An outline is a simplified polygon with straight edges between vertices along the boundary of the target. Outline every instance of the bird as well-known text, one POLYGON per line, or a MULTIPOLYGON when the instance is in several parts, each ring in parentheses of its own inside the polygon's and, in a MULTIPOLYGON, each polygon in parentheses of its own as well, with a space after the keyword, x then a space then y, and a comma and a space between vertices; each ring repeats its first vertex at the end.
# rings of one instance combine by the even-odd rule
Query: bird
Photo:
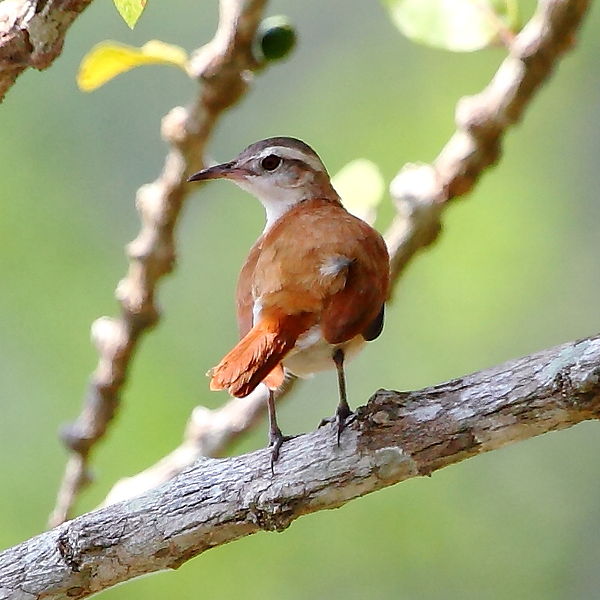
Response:
POLYGON ((336 423, 338 445, 347 420, 352 414, 347 399, 344 365, 365 343, 378 337, 382 332, 390 282, 389 256, 384 240, 374 228, 345 209, 321 159, 309 145, 294 137, 271 137, 251 144, 233 160, 206 168, 190 176, 189 182, 226 179, 258 198, 267 213, 263 232, 251 248, 239 275, 236 293, 237 317, 240 341, 209 373, 211 390, 227 390, 233 397, 245 397, 262 383, 268 388, 269 444, 271 451, 271 470, 278 459, 282 444, 294 436, 284 436, 278 426, 274 398, 275 391, 283 385, 287 373, 305 378, 319 371, 333 369, 337 371, 339 400, 334 417, 322 421, 336 423))

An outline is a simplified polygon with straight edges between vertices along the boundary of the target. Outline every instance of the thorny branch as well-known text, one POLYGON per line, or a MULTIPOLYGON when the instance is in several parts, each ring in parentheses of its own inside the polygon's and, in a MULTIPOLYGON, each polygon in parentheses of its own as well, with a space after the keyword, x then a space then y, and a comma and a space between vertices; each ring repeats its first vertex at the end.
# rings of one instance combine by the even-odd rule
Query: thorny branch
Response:
POLYGON ((263 530, 285 530, 297 517, 317 511, 339 507, 352 499, 419 475, 428 475, 441 468, 510 443, 600 417, 600 336, 567 344, 429 388, 412 392, 377 391, 344 432, 339 447, 336 443, 334 430, 330 425, 290 441, 271 475, 269 449, 226 459, 203 458, 164 485, 136 498, 85 514, 0 554, 0 600, 82 598, 140 575, 168 568, 176 568, 191 558, 211 548, 263 530))
MULTIPOLYGON (((510 41, 510 51, 488 86, 479 94, 461 99, 456 110, 457 130, 432 165, 406 165, 392 182, 391 192, 399 212, 385 236, 390 249, 393 279, 397 281, 408 263, 417 252, 434 241, 441 231, 441 215, 450 200, 466 193, 476 184, 486 168, 499 159, 502 137, 520 117, 535 93, 550 75, 563 53, 571 47, 589 4, 589 0, 541 0, 535 14, 523 30, 510 41)), ((250 427, 265 410, 264 390, 258 390, 244 401, 233 399, 215 412, 199 406, 192 414, 182 444, 162 460, 138 474, 118 481, 105 500, 106 504, 133 497, 166 481, 189 466, 201 456, 218 456, 244 428, 250 427)))
POLYGON ((266 0, 221 0, 219 25, 213 40, 197 52, 191 61, 190 71, 204 82, 194 104, 188 108, 176 107, 163 120, 162 133, 170 148, 161 174, 154 182, 143 186, 138 191, 136 202, 143 224, 138 236, 128 247, 129 269, 127 276, 119 283, 116 294, 122 309, 120 318, 101 317, 92 325, 92 337, 99 353, 99 362, 91 378, 81 414, 62 434, 71 451, 50 524, 55 525, 67 519, 77 494, 88 479, 87 465, 91 449, 103 435, 118 406, 120 394, 132 356, 141 334, 156 324, 160 315, 154 297, 159 279, 172 270, 175 259, 174 232, 183 202, 190 190, 185 180, 190 173, 200 168, 205 147, 221 113, 240 99, 248 87, 249 75, 258 65, 252 54, 252 43, 266 0))
POLYGON ((18 76, 29 67, 41 70, 46 69, 61 53, 66 33, 70 25, 93 0, 49 0, 42 2, 35 0, 6 0, 0 3, 0 102, 3 100, 8 90, 15 82, 18 76))

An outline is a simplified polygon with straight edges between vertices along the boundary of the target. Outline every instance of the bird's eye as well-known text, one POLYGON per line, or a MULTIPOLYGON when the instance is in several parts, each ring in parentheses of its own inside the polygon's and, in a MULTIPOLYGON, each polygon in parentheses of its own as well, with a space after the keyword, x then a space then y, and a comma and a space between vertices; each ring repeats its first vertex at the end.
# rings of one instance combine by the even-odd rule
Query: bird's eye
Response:
POLYGON ((278 155, 271 154, 262 159, 261 163, 261 167, 267 171, 273 171, 281 164, 282 160, 278 155))

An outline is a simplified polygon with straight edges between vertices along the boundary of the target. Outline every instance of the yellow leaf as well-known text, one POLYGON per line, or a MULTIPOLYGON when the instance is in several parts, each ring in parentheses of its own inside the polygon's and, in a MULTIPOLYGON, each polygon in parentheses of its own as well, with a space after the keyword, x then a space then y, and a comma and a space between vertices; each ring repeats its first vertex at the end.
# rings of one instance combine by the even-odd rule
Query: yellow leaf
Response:
POLYGON ((100 43, 93 47, 87 55, 82 59, 77 76, 78 87, 83 91, 92 91, 116 76, 133 68, 145 64, 167 64, 177 66, 185 70, 188 57, 186 51, 179 47, 156 40, 149 41, 140 48, 129 46, 108 40, 100 43))
POLYGON ((332 184, 339 194, 346 209, 352 214, 371 224, 376 220, 376 209, 382 198, 384 190, 384 180, 377 166, 372 162, 366 159, 356 159, 343 167, 332 179, 332 184))

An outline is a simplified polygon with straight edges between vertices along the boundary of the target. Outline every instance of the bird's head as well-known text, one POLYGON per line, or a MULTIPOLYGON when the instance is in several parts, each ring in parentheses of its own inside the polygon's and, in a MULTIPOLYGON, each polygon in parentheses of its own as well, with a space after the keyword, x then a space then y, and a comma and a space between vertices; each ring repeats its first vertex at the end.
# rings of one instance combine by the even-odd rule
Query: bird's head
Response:
POLYGON ((191 176, 187 181, 200 181, 223 178, 231 180, 241 188, 257 197, 265 207, 267 214, 267 228, 288 210, 303 200, 316 197, 338 199, 337 193, 332 188, 327 171, 318 155, 306 144, 298 139, 287 137, 275 137, 259 141, 249 146, 232 161, 207 168, 191 176))

